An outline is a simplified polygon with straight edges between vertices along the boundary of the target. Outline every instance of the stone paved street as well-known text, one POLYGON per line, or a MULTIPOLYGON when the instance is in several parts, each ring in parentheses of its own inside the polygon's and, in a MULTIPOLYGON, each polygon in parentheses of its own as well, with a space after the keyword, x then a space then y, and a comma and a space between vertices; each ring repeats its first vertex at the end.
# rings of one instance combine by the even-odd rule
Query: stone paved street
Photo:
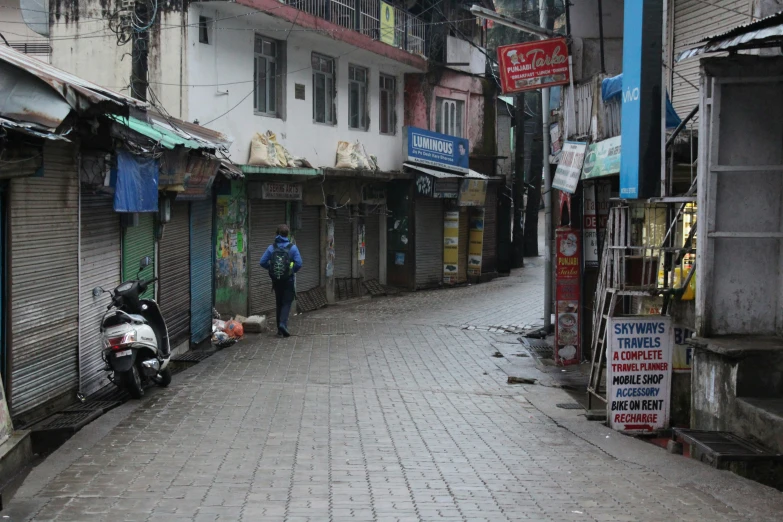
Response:
POLYGON ((89 425, 33 471, 1 515, 11 520, 106 521, 258 521, 437 520, 662 521, 782 520, 783 497, 776 491, 617 434, 571 410, 556 409, 554 404, 572 400, 559 388, 510 385, 492 355, 494 341, 514 342, 515 336, 460 328, 464 325, 528 325, 541 323, 541 260, 535 260, 509 277, 476 286, 360 301, 297 317, 293 324, 295 336, 283 341, 267 335, 247 340, 176 376, 169 390, 151 390, 143 401, 131 401, 89 425))

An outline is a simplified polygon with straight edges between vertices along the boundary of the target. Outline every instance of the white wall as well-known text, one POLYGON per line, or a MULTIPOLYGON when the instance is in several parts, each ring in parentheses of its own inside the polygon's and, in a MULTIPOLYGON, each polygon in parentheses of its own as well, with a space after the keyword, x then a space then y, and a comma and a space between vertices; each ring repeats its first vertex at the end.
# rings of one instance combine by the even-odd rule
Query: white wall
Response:
POLYGON ((262 14, 224 19, 235 15, 236 6, 227 5, 216 9, 213 4, 191 7, 189 18, 197 21, 200 15, 221 20, 211 32, 212 45, 198 43, 198 31, 193 28, 188 33, 187 46, 188 82, 188 121, 198 119, 200 124, 225 133, 234 138, 230 159, 238 163, 247 163, 251 138, 257 132, 273 131, 281 143, 295 156, 304 156, 315 166, 334 166, 337 141, 360 141, 370 154, 377 156, 381 170, 400 170, 402 162, 403 73, 413 71, 409 67, 340 41, 295 26, 292 32, 290 23, 262 14), (284 79, 285 120, 254 114, 252 89, 254 37, 256 33, 279 41, 286 39, 287 73, 284 79), (337 90, 336 105, 338 124, 334 126, 313 123, 311 53, 314 51, 336 58, 337 90), (348 67, 350 63, 370 69, 369 94, 370 129, 366 132, 348 129, 348 67), (379 76, 380 72, 397 77, 397 133, 393 136, 381 135, 379 131, 379 76), (305 100, 295 100, 295 84, 304 84, 305 100))
MULTIPOLYGON (((48 44, 48 38, 39 34, 32 30, 28 26, 25 22, 21 8, 20 0, 0 0, 0 32, 10 44, 18 44, 22 43, 33 44, 48 44)), ((44 62, 49 62, 49 56, 44 54, 32 54, 30 55, 44 62)), ((33 17, 42 13, 32 13, 33 17)), ((46 18, 39 17, 42 21, 46 18)), ((0 45, 5 45, 3 41, 0 45)))

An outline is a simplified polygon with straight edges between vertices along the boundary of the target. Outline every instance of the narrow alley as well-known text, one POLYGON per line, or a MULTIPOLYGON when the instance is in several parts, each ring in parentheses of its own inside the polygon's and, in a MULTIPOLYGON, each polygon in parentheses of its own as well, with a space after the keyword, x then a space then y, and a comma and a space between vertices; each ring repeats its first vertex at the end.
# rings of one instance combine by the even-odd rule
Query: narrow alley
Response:
POLYGON ((292 338, 251 337, 176 376, 169 390, 152 389, 145 399, 126 403, 88 426, 31 472, 3 513, 5 519, 46 521, 297 520, 628 520, 779 520, 783 502, 779 492, 614 432, 574 411, 555 408, 555 403, 569 400, 563 389, 509 384, 492 355, 495 341, 513 342, 515 336, 462 328, 468 324, 481 326, 535 323, 540 320, 542 260, 528 260, 527 267, 489 284, 361 301, 297 317, 292 338))

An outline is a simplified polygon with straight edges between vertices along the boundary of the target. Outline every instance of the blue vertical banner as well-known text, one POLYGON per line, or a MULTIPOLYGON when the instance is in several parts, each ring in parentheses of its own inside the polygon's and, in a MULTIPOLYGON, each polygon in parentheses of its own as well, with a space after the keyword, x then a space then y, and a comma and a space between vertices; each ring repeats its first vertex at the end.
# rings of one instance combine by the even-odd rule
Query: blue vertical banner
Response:
POLYGON ((626 199, 648 198, 660 195, 662 79, 662 33, 663 13, 662 0, 626 0, 624 4, 623 65, 622 88, 622 149, 620 173, 620 197, 626 199))

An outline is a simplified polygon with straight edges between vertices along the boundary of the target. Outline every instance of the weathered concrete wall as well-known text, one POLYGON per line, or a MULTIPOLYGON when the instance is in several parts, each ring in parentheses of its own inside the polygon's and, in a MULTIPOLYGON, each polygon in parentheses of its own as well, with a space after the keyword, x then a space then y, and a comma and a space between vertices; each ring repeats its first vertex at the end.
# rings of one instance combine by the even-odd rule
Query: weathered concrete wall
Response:
POLYGON ((695 349, 692 376, 691 429, 708 430, 730 430, 736 394, 736 381, 737 365, 714 353, 703 349, 695 349))

